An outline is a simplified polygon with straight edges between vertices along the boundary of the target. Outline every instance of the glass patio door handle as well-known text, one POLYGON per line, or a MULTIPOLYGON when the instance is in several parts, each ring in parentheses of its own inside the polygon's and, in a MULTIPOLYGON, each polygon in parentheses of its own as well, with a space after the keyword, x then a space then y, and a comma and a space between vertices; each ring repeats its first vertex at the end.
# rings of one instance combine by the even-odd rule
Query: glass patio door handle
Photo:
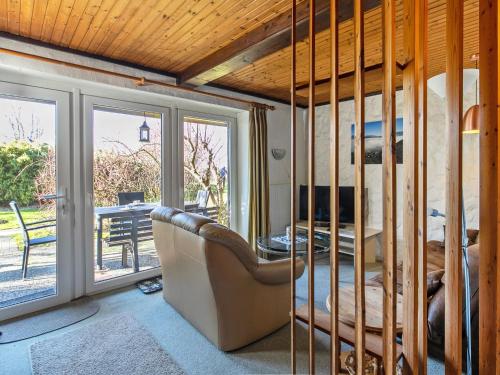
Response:
POLYGON ((61 200, 63 201, 61 207, 63 216, 64 215, 66 215, 67 211, 67 189, 65 189, 65 194, 63 195, 51 194, 43 196, 42 195, 42 199, 47 200, 61 200))

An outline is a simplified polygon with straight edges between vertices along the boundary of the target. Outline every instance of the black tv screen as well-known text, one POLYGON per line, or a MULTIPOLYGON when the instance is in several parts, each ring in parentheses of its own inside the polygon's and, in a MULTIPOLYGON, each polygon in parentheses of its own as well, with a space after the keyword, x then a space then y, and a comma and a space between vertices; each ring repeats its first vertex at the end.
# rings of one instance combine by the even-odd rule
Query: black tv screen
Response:
MULTIPOLYGON (((339 221, 342 223, 354 223, 354 186, 339 186, 339 221)), ((315 220, 320 221, 330 221, 330 186, 315 186, 315 220)), ((299 194, 299 220, 308 220, 308 186, 301 184, 299 194)))

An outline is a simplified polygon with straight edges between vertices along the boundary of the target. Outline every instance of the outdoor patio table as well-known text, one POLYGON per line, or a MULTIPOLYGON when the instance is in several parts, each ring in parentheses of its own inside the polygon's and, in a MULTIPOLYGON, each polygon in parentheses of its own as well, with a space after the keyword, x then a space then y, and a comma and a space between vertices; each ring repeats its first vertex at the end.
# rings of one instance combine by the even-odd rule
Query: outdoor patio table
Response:
POLYGON ((139 220, 149 213, 159 205, 154 204, 142 203, 141 204, 129 207, 125 205, 120 206, 102 207, 96 207, 94 210, 97 227, 96 247, 97 257, 97 265, 99 269, 102 269, 102 229, 103 219, 124 218, 130 218, 131 222, 131 240, 133 248, 134 262, 134 272, 139 272, 138 241, 138 226, 139 220))

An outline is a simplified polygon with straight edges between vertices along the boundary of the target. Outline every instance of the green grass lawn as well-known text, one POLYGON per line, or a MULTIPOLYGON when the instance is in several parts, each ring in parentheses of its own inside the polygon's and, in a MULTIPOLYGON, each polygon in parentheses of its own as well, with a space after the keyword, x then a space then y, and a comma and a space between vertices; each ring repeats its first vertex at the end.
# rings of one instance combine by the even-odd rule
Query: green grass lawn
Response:
MULTIPOLYGON (((42 220, 47 219, 51 217, 51 212, 45 211, 38 208, 22 208, 21 213, 25 222, 28 223, 42 220)), ((14 212, 10 209, 0 208, 0 230, 13 229, 19 228, 19 226, 16 218, 14 212)))
MULTIPOLYGON (((55 215, 47 210, 42 210, 38 208, 31 207, 29 208, 22 208, 21 211, 25 223, 29 223, 51 218, 55 215)), ((14 213, 11 209, 1 208, 0 211, 0 235, 2 230, 19 229, 19 225, 14 213)), ((55 234, 55 228, 45 228, 37 231, 30 232, 30 237, 32 238, 43 237, 55 234)), ((9 237, 14 239, 19 249, 23 249, 23 242, 21 233, 17 233, 9 237)))

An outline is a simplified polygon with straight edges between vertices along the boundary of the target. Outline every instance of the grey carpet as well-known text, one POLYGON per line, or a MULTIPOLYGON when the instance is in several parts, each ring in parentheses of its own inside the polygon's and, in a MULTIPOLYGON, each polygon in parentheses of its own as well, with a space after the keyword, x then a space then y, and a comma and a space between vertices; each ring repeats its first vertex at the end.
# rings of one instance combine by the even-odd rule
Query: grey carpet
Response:
POLYGON ((2 333, 0 336, 0 344, 4 344, 18 341, 41 335, 73 324, 88 318, 99 312, 99 304, 90 298, 82 298, 52 309, 47 310, 41 313, 37 313, 30 316, 8 321, 0 325, 0 330, 2 333))
POLYGON ((186 374, 179 366, 160 346, 147 330, 128 314, 120 314, 59 336, 36 343, 31 346, 31 356, 33 375, 130 375, 135 374, 178 375, 186 374))
MULTIPOLYGON (((126 313, 131 315, 151 333, 161 346, 180 366, 188 375, 257 374, 290 374, 290 328, 286 326, 274 333, 244 348, 228 353, 220 351, 167 303, 163 299, 162 293, 145 295, 134 286, 94 296, 101 306, 99 314, 77 325, 81 326, 115 317, 116 315, 126 313)), ((38 338, 0 347, 0 374, 30 374, 29 348, 31 344, 43 338, 38 338)), ((325 301, 329 286, 329 274, 328 259, 316 263, 315 301, 317 307, 325 309, 325 301)), ((329 336, 316 331, 316 374, 329 374, 329 336)), ((307 328, 299 323, 297 329, 298 345, 298 374, 306 374, 308 365, 307 328)), ((352 257, 342 256, 341 261, 340 280, 344 283, 352 283, 354 274, 352 257)), ((307 270, 297 283, 298 304, 306 302, 307 298, 307 270)), ((431 357, 428 362, 428 374, 437 375, 444 374, 444 366, 442 361, 431 357)), ((48 334, 49 338, 60 336, 60 332, 56 331, 48 334)), ((376 268, 369 267, 368 272, 376 272, 376 268)), ((69 327, 62 330, 68 332, 76 328, 69 327)))

